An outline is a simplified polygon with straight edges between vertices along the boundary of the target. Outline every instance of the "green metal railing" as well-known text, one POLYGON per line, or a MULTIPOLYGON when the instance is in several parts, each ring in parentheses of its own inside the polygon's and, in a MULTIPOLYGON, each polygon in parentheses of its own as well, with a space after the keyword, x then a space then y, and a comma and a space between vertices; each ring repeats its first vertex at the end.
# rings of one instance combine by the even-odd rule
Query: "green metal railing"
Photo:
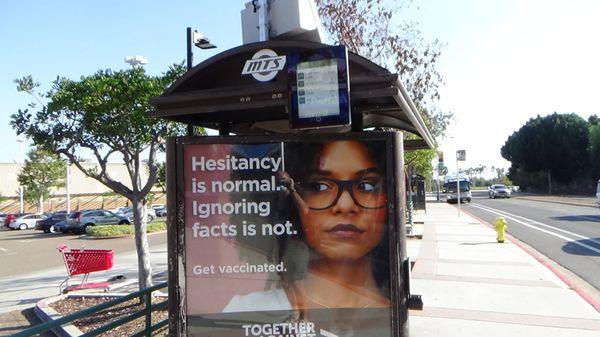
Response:
POLYGON ((141 310, 110 322, 102 326, 81 335, 81 337, 92 337, 108 331, 143 316, 145 317, 145 329, 134 334, 130 337, 139 337, 143 336, 148 337, 152 336, 153 332, 168 324, 168 318, 152 325, 152 311, 164 309, 168 306, 168 299, 158 303, 152 304, 152 293, 160 289, 167 287, 167 283, 164 282, 145 289, 89 308, 81 311, 76 312, 58 319, 49 321, 12 335, 11 337, 29 337, 72 322, 76 320, 116 306, 127 301, 138 298, 144 302, 145 307, 141 310))

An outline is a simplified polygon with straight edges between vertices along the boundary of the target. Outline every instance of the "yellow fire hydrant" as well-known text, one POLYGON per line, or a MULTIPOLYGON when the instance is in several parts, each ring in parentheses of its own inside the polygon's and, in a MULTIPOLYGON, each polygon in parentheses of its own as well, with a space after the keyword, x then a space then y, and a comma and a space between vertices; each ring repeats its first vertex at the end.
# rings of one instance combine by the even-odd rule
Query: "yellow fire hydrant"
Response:
POLYGON ((497 234, 497 241, 500 243, 504 243, 505 239, 505 232, 507 227, 507 223, 505 219, 502 217, 498 217, 494 222, 497 234))

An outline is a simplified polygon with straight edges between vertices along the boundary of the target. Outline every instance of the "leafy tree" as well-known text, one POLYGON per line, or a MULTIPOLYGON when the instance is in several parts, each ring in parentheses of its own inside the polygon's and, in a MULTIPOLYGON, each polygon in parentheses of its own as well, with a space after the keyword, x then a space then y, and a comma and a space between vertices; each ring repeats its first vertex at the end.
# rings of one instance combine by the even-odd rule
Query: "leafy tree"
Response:
POLYGON ((166 163, 164 162, 160 162, 158 163, 157 164, 157 174, 156 185, 163 191, 161 192, 166 192, 166 163))
MULTIPOLYGON (((432 43, 425 43, 415 23, 404 23, 398 26, 394 24, 394 15, 403 6, 381 0, 317 0, 318 10, 324 27, 336 43, 346 45, 350 50, 387 68, 395 70, 411 95, 418 110, 434 137, 442 136, 453 117, 451 112, 441 112, 433 105, 440 97, 438 89, 443 80, 436 67, 440 52, 440 46, 437 40, 432 43)), ((431 160, 436 156, 436 149, 405 152, 405 164, 414 166, 417 173, 430 177, 432 171, 431 160)))
POLYGON ((147 114, 153 109, 148 100, 158 95, 184 71, 183 64, 173 66, 161 76, 149 76, 142 67, 134 67, 121 71, 101 70, 90 76, 83 76, 77 81, 60 77, 55 80, 50 91, 40 97, 34 91, 39 85, 30 76, 15 80, 18 90, 33 95, 42 106, 34 114, 27 109, 13 113, 11 123, 19 135, 26 135, 37 145, 48 149, 55 153, 64 155, 86 175, 101 182, 115 192, 127 198, 132 203, 135 229, 135 240, 138 257, 138 273, 140 290, 152 285, 151 268, 149 258, 149 247, 146 235, 146 225, 142 215, 144 200, 156 182, 158 169, 156 161, 157 152, 163 148, 163 140, 165 136, 180 129, 165 121, 152 118, 147 114), (116 181, 107 171, 108 160, 113 155, 122 159, 126 166, 129 177, 128 181, 116 181), (96 169, 86 169, 82 164, 82 160, 74 154, 82 148, 92 153, 97 164, 96 169), (140 173, 145 169, 144 164, 148 167, 148 179, 142 182, 140 173), (142 153, 148 156, 142 164, 142 153), (47 105, 43 105, 43 100, 47 100, 47 105))
POLYGON ((591 166, 591 175, 594 180, 600 179, 600 123, 591 126, 589 133, 590 152, 591 166))
MULTIPOLYGON (((547 175, 549 191, 551 192, 551 183, 553 179, 563 183, 568 183, 587 167, 589 162, 588 147, 588 123, 576 114, 561 114, 555 113, 549 116, 532 118, 522 127, 508 138, 501 150, 502 156, 511 162, 514 167, 512 171, 521 169, 530 172, 544 171, 547 175)), ((516 180, 515 183, 521 184, 516 180)))
POLYGON ((588 123, 592 125, 596 125, 600 124, 600 118, 596 115, 591 115, 588 119, 588 123))
POLYGON ((24 165, 17 178, 20 185, 24 187, 24 199, 30 203, 35 203, 39 201, 39 210, 43 213, 43 200, 47 200, 51 195, 54 188, 59 188, 65 186, 66 167, 64 162, 56 155, 48 151, 41 148, 36 148, 28 152, 24 165))
POLYGON ((480 179, 481 177, 481 176, 487 169, 488 168, 484 165, 481 164, 475 168, 474 169, 475 173, 477 174, 480 179))
POLYGON ((393 21, 394 14, 398 12, 401 6, 391 4, 382 0, 316 0, 324 27, 336 42, 345 45, 351 50, 381 65, 390 67, 397 70, 408 90, 413 96, 415 102, 434 101, 439 98, 438 88, 443 79, 435 67, 440 54, 438 41, 428 44, 424 43, 419 31, 414 23, 405 23, 401 26, 394 26, 393 21))

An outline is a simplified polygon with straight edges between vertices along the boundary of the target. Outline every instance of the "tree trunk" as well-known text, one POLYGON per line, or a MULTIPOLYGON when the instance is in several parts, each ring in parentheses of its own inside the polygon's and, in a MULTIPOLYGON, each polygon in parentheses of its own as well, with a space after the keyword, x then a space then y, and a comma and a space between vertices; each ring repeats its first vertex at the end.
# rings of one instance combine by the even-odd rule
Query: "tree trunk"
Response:
POLYGON ((39 199, 39 208, 38 206, 39 211, 38 213, 42 214, 44 209, 43 206, 43 196, 40 196, 39 199))
POLYGON ((547 173, 548 179, 548 194, 551 195, 552 193, 552 189, 551 174, 549 169, 548 171, 548 175, 547 173))
POLYGON ((135 240, 138 259, 138 273, 139 289, 141 290, 152 286, 152 270, 150 262, 150 255, 148 239, 147 239, 145 209, 146 205, 143 205, 142 199, 132 199, 133 216, 134 220, 135 236, 135 240))

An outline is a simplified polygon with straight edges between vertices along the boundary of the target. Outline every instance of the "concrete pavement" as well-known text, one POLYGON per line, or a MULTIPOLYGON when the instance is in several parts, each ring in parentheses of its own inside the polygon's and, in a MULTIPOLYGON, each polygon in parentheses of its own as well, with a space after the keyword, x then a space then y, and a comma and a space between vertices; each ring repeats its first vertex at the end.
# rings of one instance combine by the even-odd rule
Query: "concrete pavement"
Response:
MULTIPOLYGON (((407 240, 408 255, 416 260, 412 273, 411 293, 422 295, 424 306, 423 311, 410 311, 410 325, 411 337, 469 337, 473 336, 500 337, 522 336, 535 337, 595 337, 600 335, 600 313, 554 273, 524 249, 521 243, 509 240, 501 245, 495 241, 495 231, 485 224, 465 213, 458 217, 456 208, 445 203, 427 202, 427 213, 417 213, 415 231, 422 232, 422 239, 413 238, 407 240)), ((15 311, 32 306, 39 299, 56 295, 58 291, 57 286, 66 274, 64 269, 56 269, 16 279, 0 279, 0 314, 0 336, 11 325, 23 324, 23 320, 9 318, 15 311)), ((105 280, 113 275, 123 274, 130 280, 136 280, 136 253, 116 255, 115 269, 92 276, 92 280, 105 280)), ((155 273, 166 271, 166 246, 152 247, 152 262, 155 273)), ((594 293, 589 298, 591 302, 600 297, 598 290, 594 288, 586 288, 594 293)), ((134 283, 129 288, 136 288, 134 283)))
MULTIPOLYGON (((8 278, 4 278, 0 279, 0 313, 3 313, 16 310, 22 310, 34 306, 37 301, 44 298, 59 295, 59 284, 66 278, 67 274, 65 267, 42 271, 34 274, 8 278)), ((113 269, 106 271, 102 271, 91 273, 88 282, 100 282, 105 281, 113 276, 122 275, 126 277, 127 282, 137 282, 137 254, 133 252, 122 254, 116 254, 113 269)), ((164 272, 167 268, 167 251, 166 244, 151 247, 151 253, 150 258, 154 273, 159 273, 164 272)), ((81 281, 81 275, 74 276, 70 284, 77 284, 77 280, 81 281)))
MULTIPOLYGON (((30 310, 39 300, 59 295, 59 284, 66 278, 67 274, 65 267, 41 271, 33 274, 0 279, 0 336, 14 333, 28 328, 30 324, 38 324, 37 320, 28 317, 30 310)), ((98 272, 90 274, 88 282, 102 282, 114 276, 121 275, 126 277, 125 281, 118 285, 123 287, 110 292, 132 292, 137 290, 137 255, 135 251, 127 253, 115 254, 114 266, 111 270, 98 272)), ((150 259, 156 281, 165 281, 164 275, 167 268, 167 248, 165 244, 151 246, 150 259)), ((75 276, 71 284, 76 284, 77 280, 81 281, 81 276, 75 276)))
POLYGON ((424 222, 422 240, 408 240, 407 244, 409 253, 417 256, 412 274, 411 293, 423 295, 424 311, 410 311, 410 329, 412 337, 494 336, 556 336, 600 336, 600 313, 551 271, 513 241, 500 244, 496 242, 494 230, 464 212, 458 217, 456 207, 443 203, 429 202, 426 214, 417 214, 416 219, 424 222))

